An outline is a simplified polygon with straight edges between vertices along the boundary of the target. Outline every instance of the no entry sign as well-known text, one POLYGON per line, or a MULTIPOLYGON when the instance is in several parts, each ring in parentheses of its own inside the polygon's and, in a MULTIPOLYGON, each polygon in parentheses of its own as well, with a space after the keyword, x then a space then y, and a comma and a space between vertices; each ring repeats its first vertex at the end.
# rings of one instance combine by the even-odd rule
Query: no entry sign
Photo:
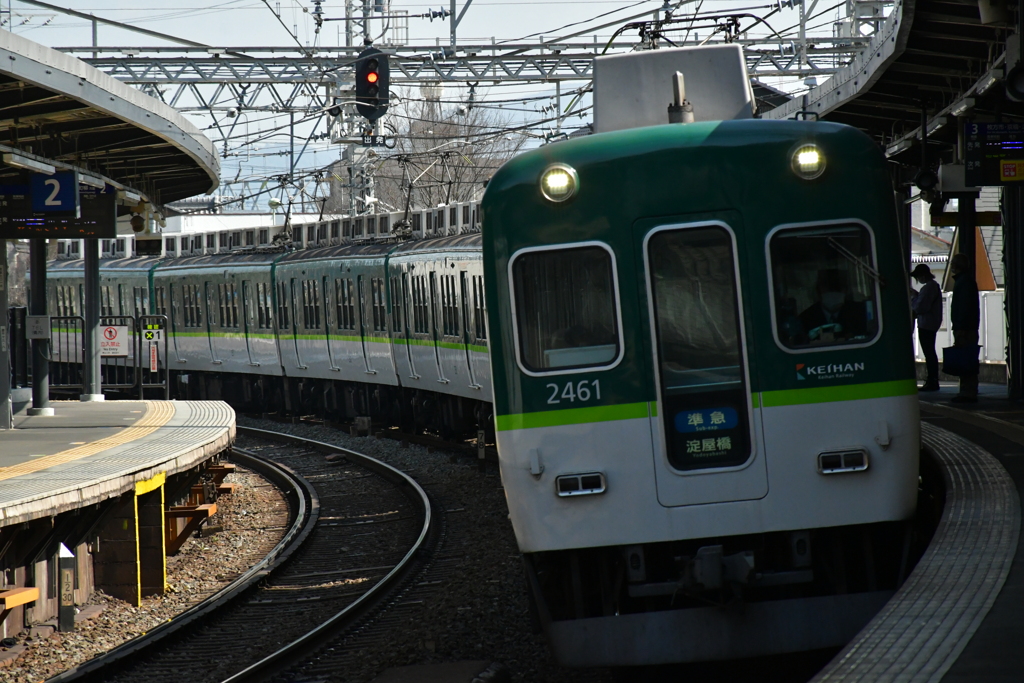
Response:
POLYGON ((129 354, 129 335, 127 326, 105 326, 101 328, 101 338, 100 343, 101 357, 127 357, 129 354))

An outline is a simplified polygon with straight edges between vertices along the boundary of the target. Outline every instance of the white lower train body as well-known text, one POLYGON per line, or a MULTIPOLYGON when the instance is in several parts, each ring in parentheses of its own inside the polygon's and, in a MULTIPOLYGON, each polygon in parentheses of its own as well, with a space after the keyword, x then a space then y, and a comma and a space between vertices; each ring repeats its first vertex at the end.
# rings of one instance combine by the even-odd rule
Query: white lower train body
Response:
POLYGON ((920 440, 917 397, 910 395, 753 409, 754 456, 744 467, 728 471, 680 472, 672 470, 659 448, 661 422, 652 404, 648 417, 497 431, 502 477, 519 546, 527 558, 527 573, 541 622, 561 663, 572 666, 631 665, 743 657, 837 646, 847 642, 891 596, 906 574, 904 548, 916 506, 920 440), (558 477, 600 473, 604 490, 595 495, 559 495, 558 477), (818 456, 831 452, 862 452, 865 468, 823 473, 818 456))

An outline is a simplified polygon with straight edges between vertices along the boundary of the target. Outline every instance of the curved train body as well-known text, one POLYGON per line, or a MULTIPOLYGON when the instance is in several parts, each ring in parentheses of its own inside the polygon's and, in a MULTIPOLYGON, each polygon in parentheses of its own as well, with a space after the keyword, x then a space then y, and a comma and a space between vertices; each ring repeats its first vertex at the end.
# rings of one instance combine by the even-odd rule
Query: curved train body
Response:
MULTIPOLYGON (((624 665, 738 657, 840 645, 855 633, 893 592, 906 574, 906 531, 916 503, 919 439, 906 280, 885 160, 871 141, 851 128, 831 124, 750 120, 648 128, 603 134, 543 147, 510 161, 492 178, 483 201, 483 234, 389 244, 352 245, 299 251, 106 262, 103 269, 104 316, 145 312, 168 315, 168 364, 179 397, 227 399, 255 410, 272 405, 339 418, 366 417, 451 434, 496 433, 503 482, 537 614, 560 661, 572 665, 624 665), (539 184, 548 168, 561 172, 558 201, 548 200, 539 184), (826 161, 816 177, 797 163, 810 148, 826 161)), ((83 264, 59 261, 50 275, 52 312, 78 315, 83 264)))
POLYGON ((482 203, 498 447, 511 515, 541 617, 561 661, 571 664, 630 664, 734 657, 838 645, 853 635, 902 579, 898 538, 916 506, 919 434, 907 293, 892 191, 883 156, 872 141, 852 128, 822 123, 747 120, 645 128, 599 135, 541 148, 508 162, 491 181, 482 203), (812 151, 826 166, 818 177, 801 177, 795 156, 812 151), (548 170, 561 175, 554 186, 576 188, 570 199, 549 200, 542 191, 548 170))

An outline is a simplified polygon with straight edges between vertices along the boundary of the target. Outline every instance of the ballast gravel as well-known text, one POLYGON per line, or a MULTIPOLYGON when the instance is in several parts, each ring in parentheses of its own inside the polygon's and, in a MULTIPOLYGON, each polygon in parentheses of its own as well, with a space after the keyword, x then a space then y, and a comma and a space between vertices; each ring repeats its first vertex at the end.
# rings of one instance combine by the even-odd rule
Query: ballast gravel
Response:
POLYGON ((258 475, 239 466, 225 481, 240 484, 233 494, 219 497, 217 511, 209 524, 223 527, 222 531, 205 537, 189 539, 177 555, 169 557, 167 564, 169 591, 164 595, 144 598, 138 608, 96 590, 86 605, 79 606, 83 611, 90 606, 103 607, 95 618, 77 622, 75 631, 67 633, 55 632, 46 639, 31 638, 27 631, 17 636, 18 645, 27 646, 27 650, 5 668, 0 668, 0 683, 37 683, 82 663, 152 629, 220 590, 263 558, 281 539, 288 523, 287 504, 278 490, 258 475))
POLYGON ((349 671, 344 680, 368 683, 388 668, 470 660, 488 660, 503 664, 517 683, 603 683, 613 680, 606 669, 577 670, 561 667, 554 661, 542 635, 532 633, 524 574, 496 464, 488 463, 484 474, 474 459, 412 444, 404 447, 391 438, 353 437, 335 428, 306 424, 284 424, 238 416, 238 425, 283 432, 336 445, 367 455, 407 472, 430 492, 432 482, 443 487, 447 515, 467 515, 473 520, 477 534, 458 538, 458 551, 465 558, 444 588, 431 595, 404 628, 389 633, 387 642, 371 641, 360 660, 364 663, 358 672, 349 671))

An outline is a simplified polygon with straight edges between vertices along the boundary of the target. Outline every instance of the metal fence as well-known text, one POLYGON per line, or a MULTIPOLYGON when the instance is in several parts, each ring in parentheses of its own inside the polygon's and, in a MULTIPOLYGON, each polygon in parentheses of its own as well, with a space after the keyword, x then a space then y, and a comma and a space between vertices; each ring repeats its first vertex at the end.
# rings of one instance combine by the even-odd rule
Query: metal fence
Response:
POLYGON ((140 387, 140 398, 144 397, 146 388, 164 388, 164 400, 169 399, 168 354, 168 320, 166 315, 143 315, 138 317, 138 351, 136 355, 138 359, 138 368, 140 387))
POLYGON ((50 328, 51 332, 50 347, 49 382, 51 388, 72 389, 84 389, 83 369, 84 337, 85 324, 83 316, 60 316, 50 318, 50 328))
MULTIPOLYGON (((144 398, 146 389, 163 389, 163 399, 169 399, 169 384, 167 358, 167 317, 163 315, 141 315, 136 318, 129 316, 105 316, 100 319, 101 371, 101 387, 111 389, 138 389, 139 398, 144 398)), ((85 323, 83 316, 56 316, 49 319, 51 332, 49 382, 51 388, 85 390, 84 355, 85 323)))
POLYGON ((104 339, 112 339, 111 335, 119 336, 126 327, 127 337, 120 346, 127 355, 103 355, 107 352, 101 353, 101 368, 102 386, 108 388, 133 388, 138 386, 138 382, 136 326, 136 319, 130 316, 106 316, 100 318, 101 346, 104 339))

